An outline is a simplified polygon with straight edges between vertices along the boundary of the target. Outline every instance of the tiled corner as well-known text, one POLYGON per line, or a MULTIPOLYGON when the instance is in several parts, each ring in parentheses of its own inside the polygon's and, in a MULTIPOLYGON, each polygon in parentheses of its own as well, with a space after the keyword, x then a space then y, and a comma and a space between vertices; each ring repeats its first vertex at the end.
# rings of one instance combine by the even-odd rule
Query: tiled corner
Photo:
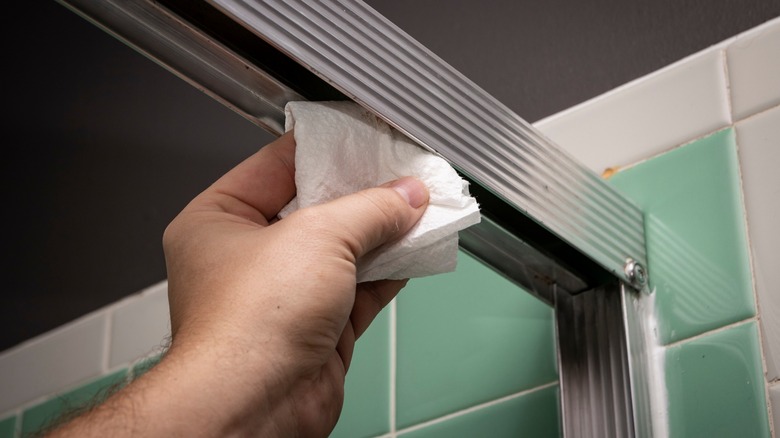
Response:
POLYGON ((730 120, 726 82, 722 50, 713 48, 592 100, 550 118, 538 122, 534 125, 556 143, 594 171, 600 173, 606 168, 630 164, 729 125, 730 120))
POLYGON ((124 301, 114 310, 111 333, 111 343, 109 367, 114 367, 131 362, 154 351, 160 350, 170 332, 169 311, 167 295, 167 282, 163 281, 145 290, 137 296, 124 301))
POLYGON ((460 253, 456 272, 411 281, 399 297, 397 304, 397 372, 396 406, 398 428, 403 428, 469 407, 557 380, 553 316, 550 308, 464 253, 460 253))
POLYGON ((0 438, 15 438, 16 423, 17 419, 15 415, 7 418, 0 420, 0 438))
POLYGON ((0 412, 15 408, 36 398, 55 392, 80 381, 99 375, 102 371, 102 363, 105 347, 106 316, 103 312, 88 316, 35 340, 7 351, 0 356, 0 388, 3 388, 0 400, 0 412))
POLYGON ((556 437, 561 436, 558 406, 558 386, 553 386, 495 404, 440 422, 406 433, 400 433, 398 437, 409 438, 448 438, 489 436, 494 438, 507 437, 537 437, 541 438, 556 437))
POLYGON ((739 154, 742 170, 743 186, 751 246, 753 253, 753 265, 764 338, 764 349, 767 365, 767 376, 770 380, 780 378, 780 269, 780 256, 777 251, 780 246, 780 233, 777 228, 780 223, 780 173, 777 168, 780 163, 780 105, 770 110, 749 118, 737 124, 736 129, 739 154))
POLYGON ((730 81, 732 108, 735 121, 771 107, 780 104, 780 47, 780 19, 775 19, 765 25, 739 36, 736 40, 727 50, 728 70, 730 81))
POLYGON ((351 365, 346 377, 344 405, 340 419, 330 437, 361 437, 376 436, 389 432, 390 428, 390 320, 390 308, 388 307, 379 314, 365 333, 357 340, 351 365))
POLYGON ((780 429, 780 382, 770 387, 769 391, 770 397, 770 402, 772 407, 773 417, 773 422, 776 434, 780 432, 779 427, 780 429))
POLYGON ((121 370, 105 376, 90 383, 25 410, 22 416, 22 436, 28 436, 37 432, 44 428, 51 426, 64 415, 66 416, 70 413, 76 413, 82 408, 92 403, 97 403, 105 399, 116 386, 124 383, 127 371, 121 370))
POLYGON ((763 374, 756 324, 751 322, 667 348, 666 357, 666 375, 669 403, 669 429, 671 437, 770 437, 763 374))
POLYGON ((754 316, 755 310, 734 134, 733 129, 726 129, 629 168, 613 176, 609 181, 641 207, 646 214, 646 232, 650 285, 656 295, 660 339, 665 345, 754 316))

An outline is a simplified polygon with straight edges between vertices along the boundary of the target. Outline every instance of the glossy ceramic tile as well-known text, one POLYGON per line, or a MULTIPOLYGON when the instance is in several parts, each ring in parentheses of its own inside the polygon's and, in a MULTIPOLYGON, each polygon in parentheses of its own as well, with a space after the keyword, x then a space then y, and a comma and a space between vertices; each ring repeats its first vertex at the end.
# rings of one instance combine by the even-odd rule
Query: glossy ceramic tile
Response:
POLYGON ((93 403, 98 403, 124 382, 127 370, 122 370, 103 377, 88 384, 58 396, 24 411, 22 418, 22 435, 27 436, 51 425, 61 419, 61 416, 76 412, 80 409, 93 403))
POLYGON ((0 420, 0 438, 14 438, 15 436, 16 420, 16 416, 12 416, 7 418, 0 420))
POLYGON ((712 49, 610 92, 602 96, 535 124, 545 134, 593 170, 600 173, 606 168, 631 164, 726 126, 730 123, 722 50, 712 49))
POLYGON ((0 356, 0 386, 2 393, 0 400, 0 413, 39 397, 55 392, 101 373, 104 350, 104 339, 106 328, 106 316, 102 312, 86 317, 18 347, 7 351, 0 356))
POLYGON ((166 339, 170 333, 169 311, 167 296, 167 282, 162 282, 144 291, 137 296, 124 301, 114 310, 111 334, 110 367, 114 367, 131 362, 161 348, 166 343, 166 339))
POLYGON ((773 421, 776 435, 780 429, 780 382, 776 382, 769 390, 770 398, 770 402, 772 407, 773 417, 773 421))
POLYGON ((474 411, 416 430, 406 433, 400 433, 398 437, 409 438, 466 438, 488 436, 492 438, 508 437, 536 437, 543 438, 561 436, 558 408, 558 386, 547 388, 474 411))
POLYGON ((665 344, 687 338, 753 316, 755 310, 736 152, 733 130, 727 129, 664 154, 618 173, 609 181, 645 210, 650 286, 655 290, 661 341, 665 344))
POLYGON ((398 298, 397 337, 397 426, 402 428, 553 381, 557 379, 552 309, 461 252, 457 272, 412 280, 398 298))
POLYGON ((743 186, 751 246, 753 253, 753 265, 764 339, 764 348, 767 364, 768 379, 780 378, 780 270, 777 269, 780 264, 780 233, 777 228, 780 223, 780 135, 780 106, 775 108, 752 117, 736 125, 738 147, 742 171, 743 186))
POLYGON ((357 342, 352 362, 346 378, 344 407, 341 416, 331 437, 359 437, 376 436, 389 432, 390 378, 390 345, 389 341, 390 325, 389 307, 380 313, 369 328, 357 342))
POLYGON ((667 350, 666 363, 666 374, 669 402, 669 428, 671 437, 769 437, 769 431, 764 382, 756 326, 754 322, 742 325, 709 335, 671 347, 667 350))
POLYGON ((780 46, 780 19, 776 19, 765 25, 741 35, 727 50, 728 69, 730 80, 731 95, 734 120, 740 120, 750 115, 771 107, 780 104, 780 46))

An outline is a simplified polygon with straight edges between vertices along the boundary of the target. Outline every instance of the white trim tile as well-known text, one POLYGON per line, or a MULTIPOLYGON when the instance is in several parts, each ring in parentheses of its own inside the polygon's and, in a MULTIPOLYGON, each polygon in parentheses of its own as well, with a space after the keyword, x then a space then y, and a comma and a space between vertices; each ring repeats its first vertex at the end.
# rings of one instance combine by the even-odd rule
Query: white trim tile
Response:
POLYGON ((34 399, 59 391, 87 379, 100 375, 102 371, 102 362, 107 323, 107 312, 97 312, 4 352, 0 357, 0 412, 8 411, 34 399))
POLYGON ((737 37, 727 50, 728 69, 730 80, 731 97, 734 120, 739 120, 776 105, 780 104, 780 19, 775 19, 737 37))
POLYGON ((110 341, 109 369, 117 366, 131 362, 159 350, 165 339, 170 333, 169 309, 167 295, 167 282, 163 281, 143 291, 138 295, 122 302, 114 309, 110 341))
POLYGON ((736 124, 736 130, 744 193, 749 235, 753 259, 753 269, 758 300, 759 316, 762 326, 764 349, 767 366, 767 377, 771 380, 780 378, 780 269, 780 255, 777 250, 780 246, 780 233, 777 228, 780 223, 780 129, 780 106, 749 118, 736 124))
POLYGON ((606 168, 632 164, 676 146, 729 125, 731 121, 730 117, 725 69, 722 49, 718 45, 660 71, 626 85, 562 113, 537 122, 535 126, 560 146, 593 170, 600 173, 606 168))

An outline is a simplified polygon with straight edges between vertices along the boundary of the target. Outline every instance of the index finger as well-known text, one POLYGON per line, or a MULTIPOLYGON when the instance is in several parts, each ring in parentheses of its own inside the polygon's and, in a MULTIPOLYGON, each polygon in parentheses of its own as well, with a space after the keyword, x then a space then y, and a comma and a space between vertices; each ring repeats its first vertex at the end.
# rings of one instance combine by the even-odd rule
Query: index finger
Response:
POLYGON ((288 132, 266 146, 231 170, 214 183, 199 196, 221 210, 246 217, 259 213, 268 221, 274 218, 283 207, 294 197, 296 192, 294 176, 295 172, 294 156, 295 152, 295 143, 292 131, 288 132))

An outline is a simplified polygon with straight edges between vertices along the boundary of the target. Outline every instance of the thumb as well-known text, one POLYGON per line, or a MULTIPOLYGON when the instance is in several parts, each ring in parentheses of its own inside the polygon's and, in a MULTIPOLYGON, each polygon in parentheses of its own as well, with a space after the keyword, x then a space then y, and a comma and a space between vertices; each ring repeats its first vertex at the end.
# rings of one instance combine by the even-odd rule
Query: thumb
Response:
POLYGON ((401 237, 415 225, 426 209, 429 198, 428 190, 420 180, 412 177, 405 177, 388 183, 378 187, 365 190, 313 207, 318 210, 315 217, 329 218, 332 233, 349 247, 355 258, 359 258, 378 246, 401 237))

